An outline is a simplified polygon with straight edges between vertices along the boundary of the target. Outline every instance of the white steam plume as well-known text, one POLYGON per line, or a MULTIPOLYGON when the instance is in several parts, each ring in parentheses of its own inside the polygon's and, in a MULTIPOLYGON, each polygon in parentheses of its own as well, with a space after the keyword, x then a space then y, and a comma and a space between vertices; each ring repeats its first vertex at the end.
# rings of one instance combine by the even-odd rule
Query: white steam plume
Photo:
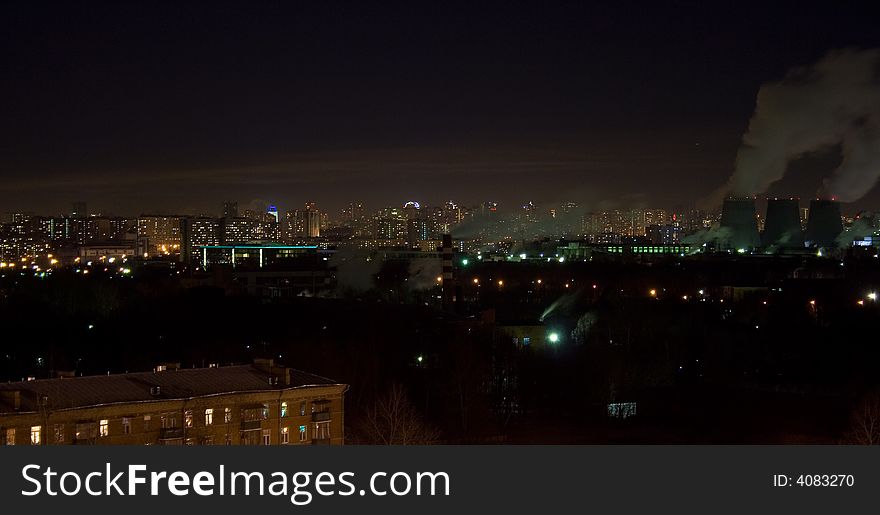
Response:
POLYGON ((757 105, 737 155, 736 168, 723 193, 739 196, 751 196, 765 192, 774 182, 782 178, 790 162, 809 153, 840 146, 843 159, 840 165, 824 182, 822 194, 847 202, 858 200, 872 188, 880 176, 880 49, 860 50, 849 49, 831 52, 811 66, 791 69, 781 81, 763 84, 757 96, 757 105))

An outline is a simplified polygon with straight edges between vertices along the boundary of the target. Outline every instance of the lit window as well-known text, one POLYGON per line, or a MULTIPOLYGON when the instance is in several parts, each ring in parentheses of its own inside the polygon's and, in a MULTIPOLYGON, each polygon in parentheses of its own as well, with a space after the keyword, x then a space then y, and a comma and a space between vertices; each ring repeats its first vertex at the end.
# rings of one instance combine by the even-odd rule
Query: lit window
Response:
POLYGON ((54 424, 54 444, 64 444, 64 424, 54 424))
POLYGON ((123 431, 124 434, 131 434, 131 419, 126 417, 122 419, 123 431))
POLYGON ((261 412, 261 416, 262 420, 265 420, 269 418, 269 405, 264 403, 261 412))
POLYGON ((231 446, 232 444, 232 435, 228 433, 225 436, 225 445, 227 446, 231 446))
POLYGON ((300 407, 300 416, 305 416, 306 412, 306 402, 301 402, 300 407))
POLYGON ((281 403, 281 417, 287 417, 288 413, 288 403, 285 401, 281 403))
POLYGON ((188 428, 192 428, 193 426, 193 414, 192 410, 185 410, 184 415, 184 419, 185 427, 188 428))
POLYGON ((5 445, 9 445, 10 446, 15 445, 15 440, 16 430, 13 428, 9 428, 6 430, 5 439, 5 445))
POLYGON ((109 434, 109 420, 105 419, 103 419, 99 421, 99 436, 104 437, 108 436, 109 434))
POLYGON ((228 407, 224 409, 224 423, 231 423, 232 419, 232 409, 228 407))
POLYGON ((41 445, 42 441, 42 426, 32 426, 30 432, 30 439, 31 445, 41 445))
POLYGON ((271 430, 269 429, 264 429, 262 433, 263 441, 263 445, 267 445, 266 446, 270 445, 271 435, 271 430))
POLYGON ((213 409, 211 408, 207 408, 209 409, 205 409, 205 425, 210 427, 213 423, 213 409))
POLYGON ((624 402, 620 403, 609 403, 607 406, 607 413, 609 417, 616 418, 625 419, 636 415, 637 404, 634 402, 624 402))
POLYGON ((300 440, 301 442, 306 440, 307 436, 307 429, 305 425, 300 425, 299 428, 300 440))
POLYGON ((329 420, 328 422, 316 423, 314 426, 314 431, 313 438, 317 440, 326 440, 330 438, 330 425, 329 420))
POLYGON ((281 431, 281 443, 284 444, 288 444, 289 442, 289 427, 283 427, 281 431))

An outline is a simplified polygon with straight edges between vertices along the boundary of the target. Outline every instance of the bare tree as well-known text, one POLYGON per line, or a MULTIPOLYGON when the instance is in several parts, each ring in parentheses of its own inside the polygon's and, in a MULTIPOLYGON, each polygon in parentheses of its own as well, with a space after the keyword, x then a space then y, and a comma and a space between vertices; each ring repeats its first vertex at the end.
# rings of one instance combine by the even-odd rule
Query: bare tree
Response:
POLYGON ((844 438, 844 443, 858 445, 875 445, 880 444, 880 394, 876 393, 872 393, 865 397, 856 409, 852 412, 850 427, 844 438))
POLYGON ((434 443, 439 438, 439 431, 425 423, 420 414, 409 400, 403 386, 395 383, 385 394, 378 398, 374 404, 367 409, 361 423, 360 432, 365 443, 384 445, 422 445, 434 443))

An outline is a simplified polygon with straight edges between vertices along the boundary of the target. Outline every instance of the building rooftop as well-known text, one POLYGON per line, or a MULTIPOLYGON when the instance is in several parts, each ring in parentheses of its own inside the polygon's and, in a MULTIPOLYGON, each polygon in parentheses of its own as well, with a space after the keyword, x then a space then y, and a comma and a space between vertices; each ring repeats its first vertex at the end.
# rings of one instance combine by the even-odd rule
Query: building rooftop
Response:
POLYGON ((146 372, 36 380, 0 384, 0 413, 39 412, 41 398, 45 398, 49 410, 80 408, 110 404, 170 400, 238 392, 253 392, 315 386, 340 384, 333 380, 294 369, 273 365, 270 359, 265 362, 245 365, 203 368, 167 370, 159 372, 146 372), (19 410, 14 408, 15 396, 18 391, 19 410))

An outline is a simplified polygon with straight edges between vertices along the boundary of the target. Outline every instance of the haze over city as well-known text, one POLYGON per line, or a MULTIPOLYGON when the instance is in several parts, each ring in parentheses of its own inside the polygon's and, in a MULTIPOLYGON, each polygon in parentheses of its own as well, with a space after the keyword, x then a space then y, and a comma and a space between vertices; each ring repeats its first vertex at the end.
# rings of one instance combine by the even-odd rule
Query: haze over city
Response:
MULTIPOLYGON (((689 205, 711 197, 731 176, 762 85, 782 80, 793 68, 810 66, 836 50, 876 48, 880 42, 870 17, 854 17, 842 9, 791 3, 709 5, 699 2, 678 2, 655 6, 566 4, 550 9, 522 2, 436 5, 427 11, 401 2, 376 5, 313 4, 255 4, 243 13, 222 2, 209 8, 179 5, 156 9, 134 4, 65 5, 46 10, 36 1, 5 6, 0 37, 6 52, 0 82, 6 109, 0 127, 0 204, 6 212, 66 213, 71 201, 87 200, 95 212, 132 216, 146 212, 183 213, 215 212, 224 199, 261 200, 291 209, 313 200, 334 213, 353 200, 379 208, 415 199, 427 204, 497 202, 506 209, 530 201, 545 204, 574 201, 589 208, 689 205)), ((768 193, 812 198, 840 163, 841 151, 833 137, 794 162, 781 182, 771 174, 768 193)), ((880 198, 872 182, 857 202, 853 209, 871 208, 880 198)))

